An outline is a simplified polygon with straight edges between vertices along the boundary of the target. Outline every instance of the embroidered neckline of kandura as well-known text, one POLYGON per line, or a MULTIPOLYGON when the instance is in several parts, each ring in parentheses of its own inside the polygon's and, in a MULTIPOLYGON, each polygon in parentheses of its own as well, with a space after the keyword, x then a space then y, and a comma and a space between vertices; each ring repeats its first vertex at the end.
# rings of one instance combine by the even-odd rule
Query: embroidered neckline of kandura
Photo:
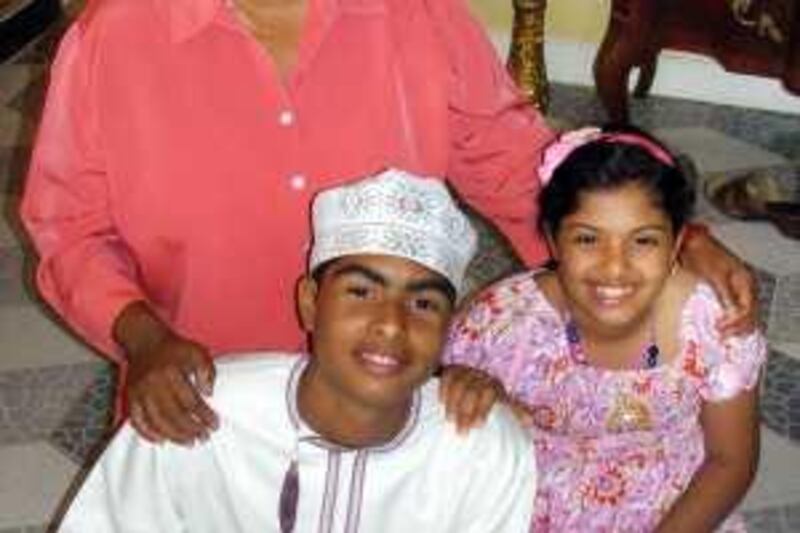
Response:
POLYGON ((308 356, 299 356, 297 362, 293 365, 286 388, 286 403, 288 415, 295 434, 292 458, 283 478, 279 500, 278 516, 281 533, 293 533, 295 528, 300 491, 299 468, 299 444, 301 440, 331 451, 340 452, 356 452, 361 473, 360 480, 362 481, 367 454, 388 452, 399 447, 416 427, 421 403, 419 390, 415 391, 405 425, 394 437, 387 442, 374 447, 354 448, 347 447, 332 443, 317 434, 300 438, 301 427, 307 427, 302 422, 297 406, 297 397, 300 377, 309 360, 308 356))

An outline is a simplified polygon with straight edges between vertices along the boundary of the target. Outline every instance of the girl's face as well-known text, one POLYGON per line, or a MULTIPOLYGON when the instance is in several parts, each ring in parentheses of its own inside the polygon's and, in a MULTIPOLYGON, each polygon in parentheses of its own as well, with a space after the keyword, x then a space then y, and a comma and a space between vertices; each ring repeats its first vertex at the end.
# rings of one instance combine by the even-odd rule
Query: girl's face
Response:
POLYGON ((555 239, 550 241, 558 266, 557 273, 570 311, 582 327, 590 327, 599 334, 616 336, 640 325, 646 320, 670 273, 677 249, 669 218, 641 185, 633 183, 614 189, 581 193, 577 211, 563 219, 555 239))

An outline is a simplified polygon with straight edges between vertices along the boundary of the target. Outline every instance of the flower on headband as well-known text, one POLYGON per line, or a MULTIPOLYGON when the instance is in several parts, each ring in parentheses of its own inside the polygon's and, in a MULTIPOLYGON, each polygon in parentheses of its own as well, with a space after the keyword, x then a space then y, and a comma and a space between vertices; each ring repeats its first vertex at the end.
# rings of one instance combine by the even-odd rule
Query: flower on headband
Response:
POLYGON ((552 143, 547 147, 544 153, 543 160, 538 170, 540 181, 542 185, 546 185, 552 178, 555 171, 574 150, 590 142, 598 139, 603 135, 602 130, 596 127, 588 127, 563 133, 552 143))

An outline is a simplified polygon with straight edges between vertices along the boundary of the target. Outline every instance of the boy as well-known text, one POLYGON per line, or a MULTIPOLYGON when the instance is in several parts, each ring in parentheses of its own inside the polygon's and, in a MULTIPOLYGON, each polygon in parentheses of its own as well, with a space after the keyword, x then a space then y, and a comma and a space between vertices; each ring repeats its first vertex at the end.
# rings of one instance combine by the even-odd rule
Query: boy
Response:
POLYGON ((311 354, 257 354, 220 363, 211 404, 219 416, 220 427, 197 447, 147 443, 126 423, 99 460, 66 515, 60 530, 68 532, 311 532, 520 532, 528 529, 535 490, 533 452, 529 440, 504 408, 498 408, 481 429, 462 437, 445 418, 431 374, 438 360, 463 274, 476 246, 476 234, 440 180, 421 178, 391 169, 380 175, 321 193, 313 204, 314 240, 308 272, 299 284, 297 301, 301 321, 311 340, 311 354))

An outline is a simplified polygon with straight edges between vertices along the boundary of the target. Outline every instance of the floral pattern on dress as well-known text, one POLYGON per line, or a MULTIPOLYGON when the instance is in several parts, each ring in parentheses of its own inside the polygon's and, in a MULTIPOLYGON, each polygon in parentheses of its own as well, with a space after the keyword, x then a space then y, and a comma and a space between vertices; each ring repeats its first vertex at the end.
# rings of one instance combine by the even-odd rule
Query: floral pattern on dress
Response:
MULTIPOLYGON (((680 352, 673 360, 651 369, 610 370, 579 363, 570 356, 562 318, 540 290, 531 271, 503 280, 483 293, 452 327, 444 362, 478 367, 498 378, 510 394, 531 409, 531 434, 536 446, 539 482, 532 532, 640 532, 651 531, 685 489, 704 458, 703 434, 698 417, 703 401, 722 401, 756 385, 766 354, 765 340, 759 332, 722 341, 713 327, 722 310, 710 287, 699 283, 685 303, 681 313, 680 352)), ((730 516, 720 531, 744 531, 743 521, 738 515, 730 516)))

